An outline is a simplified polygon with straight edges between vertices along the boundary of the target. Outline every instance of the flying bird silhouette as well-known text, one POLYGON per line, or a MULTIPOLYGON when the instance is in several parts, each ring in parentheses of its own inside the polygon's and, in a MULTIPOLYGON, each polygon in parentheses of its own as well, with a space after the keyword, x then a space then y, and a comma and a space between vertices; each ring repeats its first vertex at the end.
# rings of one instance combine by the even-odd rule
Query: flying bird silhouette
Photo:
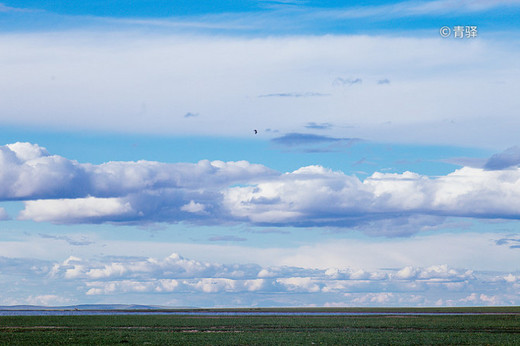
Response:
POLYGON ((259 132, 255 129, 254 132, 256 134, 259 132))

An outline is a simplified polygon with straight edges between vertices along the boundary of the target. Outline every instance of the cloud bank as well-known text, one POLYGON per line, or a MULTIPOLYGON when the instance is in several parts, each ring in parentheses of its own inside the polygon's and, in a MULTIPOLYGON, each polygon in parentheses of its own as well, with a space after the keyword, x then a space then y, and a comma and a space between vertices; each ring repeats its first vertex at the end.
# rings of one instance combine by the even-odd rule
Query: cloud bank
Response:
POLYGON ((122 302, 130 302, 135 297, 140 297, 140 301, 147 304, 182 305, 218 307, 223 306, 305 306, 311 304, 322 306, 455 306, 518 304, 519 274, 512 272, 475 272, 470 270, 454 268, 444 264, 425 267, 412 266, 368 271, 351 267, 314 269, 291 266, 264 267, 256 264, 224 264, 196 261, 174 253, 164 258, 148 257, 130 257, 87 259, 72 256, 61 262, 0 258, 0 263, 6 270, 0 276, 15 282, 23 275, 33 284, 45 280, 52 283, 38 296, 31 295, 21 298, 20 294, 14 295, 16 302, 48 305, 67 302, 97 302, 116 298, 122 302), (8 268, 17 268, 16 272, 9 272, 8 268))
POLYGON ((292 172, 280 173, 262 165, 245 162, 201 161, 197 163, 178 163, 170 164, 148 161, 126 162, 109 162, 98 165, 81 163, 48 153, 43 147, 29 143, 16 143, 0 147, 0 199, 5 201, 16 200, 24 201, 26 207, 18 214, 18 219, 62 223, 91 223, 112 222, 116 223, 183 222, 201 224, 241 223, 270 226, 317 226, 355 228, 377 235, 407 235, 442 222, 445 217, 462 217, 500 219, 520 219, 520 169, 494 170, 464 167, 444 176, 431 177, 411 172, 397 173, 375 172, 364 180, 319 166, 307 166, 292 172))

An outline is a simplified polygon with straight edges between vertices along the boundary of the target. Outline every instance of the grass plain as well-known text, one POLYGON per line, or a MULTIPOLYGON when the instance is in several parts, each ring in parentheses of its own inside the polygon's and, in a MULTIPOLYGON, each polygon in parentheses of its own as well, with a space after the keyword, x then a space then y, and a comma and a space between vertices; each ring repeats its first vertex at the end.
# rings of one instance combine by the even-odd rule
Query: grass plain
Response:
MULTIPOLYGON (((399 344, 416 345, 422 344, 435 345, 520 345, 520 308, 465 308, 459 309, 337 309, 247 309, 237 311, 304 312, 352 312, 391 313, 387 315, 343 315, 297 316, 278 315, 264 316, 178 315, 105 315, 71 316, 0 316, 0 345, 69 345, 73 344, 98 345, 120 344, 159 345, 308 345, 368 344, 393 345, 399 344), (425 315, 425 313, 447 313, 454 312, 458 315, 425 315), (408 315, 398 314, 402 312, 413 313, 408 315)), ((229 312, 238 310, 219 309, 229 312)))

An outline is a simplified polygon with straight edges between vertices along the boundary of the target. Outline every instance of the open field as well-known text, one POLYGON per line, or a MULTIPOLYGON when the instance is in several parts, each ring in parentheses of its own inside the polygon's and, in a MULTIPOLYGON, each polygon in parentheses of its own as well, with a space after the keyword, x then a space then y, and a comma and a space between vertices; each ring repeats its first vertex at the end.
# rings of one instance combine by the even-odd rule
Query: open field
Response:
MULTIPOLYGON (((501 311, 497 314, 471 315, 381 315, 355 316, 213 316, 159 315, 51 316, 0 316, 0 344, 119 344, 123 343, 157 345, 161 344, 206 345, 235 344, 259 345, 274 344, 419 344, 501 344, 520 344, 520 316, 517 311, 501 311)), ((478 312, 467 308, 466 312, 478 312)))
MULTIPOLYGON (((375 314, 379 313, 384 314, 399 314, 403 313, 418 314, 447 314, 451 313, 458 314, 520 314, 520 307, 514 306, 492 306, 490 307, 398 307, 390 307, 386 308, 382 307, 375 308, 371 307, 315 307, 311 308, 307 307, 294 307, 282 308, 278 307, 268 308, 212 308, 208 309, 198 308, 183 308, 169 309, 165 308, 157 309, 130 309, 126 310, 130 312, 134 311, 159 312, 169 312, 202 313, 206 312, 213 313, 279 313, 327 313, 331 314, 338 313, 355 313, 364 314, 366 313, 375 314)), ((123 309, 118 309, 118 311, 126 311, 123 309)))

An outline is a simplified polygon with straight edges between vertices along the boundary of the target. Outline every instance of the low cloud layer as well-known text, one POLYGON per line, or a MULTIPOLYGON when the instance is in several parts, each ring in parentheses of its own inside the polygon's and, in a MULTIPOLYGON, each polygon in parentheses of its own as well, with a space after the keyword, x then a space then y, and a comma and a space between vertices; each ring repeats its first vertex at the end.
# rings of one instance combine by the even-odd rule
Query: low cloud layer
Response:
POLYGON ((19 294, 10 302, 49 305, 54 304, 96 302, 110 300, 114 297, 123 302, 138 296, 141 302, 146 304, 203 306, 213 307, 226 306, 305 306, 311 304, 322 306, 455 306, 519 304, 517 293, 520 277, 517 273, 504 272, 489 274, 454 268, 442 264, 425 267, 407 266, 400 268, 367 271, 360 268, 332 268, 314 269, 288 266, 274 267, 265 267, 255 264, 223 264, 203 262, 186 258, 174 253, 164 258, 144 257, 129 257, 93 259, 83 259, 72 256, 61 262, 0 258, 0 263, 5 270, 0 275, 15 281, 20 278, 15 275, 28 275, 32 284, 43 280, 52 282, 39 296, 30 295, 22 299, 19 294), (17 272, 9 272, 9 268, 16 268, 17 272))
POLYGON ((90 223, 113 222, 117 223, 182 222, 198 224, 216 224, 239 223, 270 226, 328 226, 359 229, 374 235, 401 236, 408 235, 443 222, 445 217, 461 217, 499 219, 520 219, 520 169, 494 170, 464 167, 444 176, 431 177, 411 172, 397 173, 375 172, 364 180, 319 166, 307 166, 292 172, 280 173, 262 165, 245 162, 201 161, 197 163, 180 163, 170 164, 146 161, 130 162, 110 162, 98 165, 81 163, 48 153, 44 148, 28 143, 17 143, 0 147, 0 198, 5 201, 24 200, 25 208, 18 214, 18 219, 62 223, 90 223))

